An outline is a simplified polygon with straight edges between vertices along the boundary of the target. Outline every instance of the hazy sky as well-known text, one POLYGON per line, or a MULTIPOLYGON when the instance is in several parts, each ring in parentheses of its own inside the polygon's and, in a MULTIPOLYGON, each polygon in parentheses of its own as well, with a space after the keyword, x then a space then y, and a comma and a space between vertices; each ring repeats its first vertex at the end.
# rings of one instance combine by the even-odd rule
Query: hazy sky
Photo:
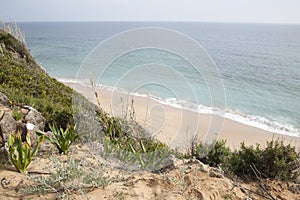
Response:
POLYGON ((225 22, 252 22, 289 23, 300 23, 300 0, 204 0, 112 0, 0 0, 0 17, 5 20, 24 21, 202 21, 225 22))

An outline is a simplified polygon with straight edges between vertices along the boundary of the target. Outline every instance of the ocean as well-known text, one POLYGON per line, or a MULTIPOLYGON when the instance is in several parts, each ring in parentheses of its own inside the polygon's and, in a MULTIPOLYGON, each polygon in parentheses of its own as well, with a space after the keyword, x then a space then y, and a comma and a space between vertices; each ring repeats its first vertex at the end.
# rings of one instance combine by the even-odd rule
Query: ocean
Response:
POLYGON ((191 64, 174 52, 169 52, 162 49, 146 48, 126 53, 111 62, 109 67, 98 82, 98 77, 94 77, 98 84, 104 85, 109 89, 116 87, 127 92, 132 92, 138 95, 147 95, 166 104, 203 113, 215 113, 223 109, 222 115, 228 118, 269 131, 287 135, 300 136, 300 25, 268 24, 208 23, 183 22, 75 22, 28 22, 19 24, 25 35, 27 45, 37 62, 45 68, 48 74, 60 80, 67 81, 88 81, 88 76, 99 68, 97 61, 91 61, 89 70, 82 69, 83 64, 95 47, 112 36, 121 32, 144 27, 154 27, 177 31, 198 42, 205 50, 215 64, 224 86, 225 100, 223 108, 212 102, 210 89, 205 78, 195 70, 191 64), (155 82, 141 84, 141 81, 150 76, 155 78, 155 82), (177 77, 182 77, 187 84, 181 84, 177 77), (137 69, 136 66, 143 66, 137 69))

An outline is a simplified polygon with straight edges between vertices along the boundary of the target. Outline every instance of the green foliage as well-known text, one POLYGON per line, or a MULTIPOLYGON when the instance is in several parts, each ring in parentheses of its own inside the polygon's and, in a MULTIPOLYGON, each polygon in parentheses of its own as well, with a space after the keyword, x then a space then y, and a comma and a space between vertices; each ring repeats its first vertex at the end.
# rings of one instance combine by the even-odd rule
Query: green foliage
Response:
POLYGON ((25 173, 26 170, 29 164, 31 163, 32 159, 37 153, 39 145, 44 139, 44 135, 39 133, 37 133, 38 137, 38 140, 36 145, 33 151, 31 149, 31 144, 30 135, 28 134, 27 133, 26 140, 23 144, 22 140, 21 135, 22 134, 18 133, 16 135, 14 134, 10 134, 8 142, 9 155, 11 160, 14 165, 21 173, 25 173))
POLYGON ((63 128, 57 128, 59 127, 55 124, 51 124, 53 125, 49 125, 52 132, 55 138, 55 139, 50 138, 52 137, 45 136, 45 140, 46 139, 56 146, 60 153, 67 154, 69 149, 71 145, 79 136, 76 132, 76 126, 68 127, 64 130, 63 128))
POLYGON ((267 142, 267 146, 262 153, 262 169, 261 169, 263 173, 271 177, 277 177, 284 180, 293 179, 297 177, 295 176, 299 176, 300 168, 299 170, 300 165, 299 164, 300 154, 296 152, 296 150, 294 146, 293 148, 290 144, 285 146, 281 140, 280 143, 278 140, 274 141, 267 142), (298 167, 298 174, 296 174, 290 173, 294 170, 297 169, 298 167), (298 161, 298 166, 297 164, 298 161))
MULTIPOLYGON (((165 160, 170 150, 166 147, 159 147, 157 144, 157 148, 152 151, 137 151, 132 145, 136 143, 129 143, 132 149, 128 150, 124 149, 119 146, 116 145, 107 140, 104 143, 105 157, 111 156, 112 155, 116 155, 119 160, 126 163, 136 163, 143 169, 149 169, 158 167, 161 163, 161 162, 165 160)), ((152 142, 155 143, 155 141, 152 142)))
POLYGON ((24 116, 22 112, 20 112, 20 110, 15 107, 13 110, 13 115, 14 119, 18 121, 22 119, 23 119, 24 116))
POLYGON ((148 135, 144 129, 133 120, 129 122, 124 119, 109 116, 103 112, 97 112, 101 120, 101 126, 103 127, 104 135, 104 144, 106 156, 115 155, 123 162, 138 163, 142 169, 156 167, 165 159, 170 151, 167 145, 155 140, 148 135))
POLYGON ((41 67, 37 65, 27 49, 24 43, 20 42, 10 34, 0 29, 0 44, 4 44, 5 48, 1 48, 5 56, 0 56, 0 92, 4 93, 12 102, 13 105, 30 105, 34 107, 47 119, 46 130, 49 130, 48 124, 56 123, 61 127, 66 128, 68 124, 73 124, 72 105, 72 96, 75 95, 82 99, 83 97, 55 79, 47 75, 41 67), (16 58, 13 54, 17 53, 21 58, 16 58))
POLYGON ((80 96, 79 94, 73 92, 71 88, 67 87, 61 83, 45 74, 30 68, 26 65, 22 63, 19 63, 11 59, 0 57, 0 77, 1 81, 0 88, 0 92, 6 94, 13 104, 20 105, 30 105, 36 108, 47 119, 46 130, 49 130, 47 125, 55 122, 62 127, 66 128, 67 124, 73 124, 72 105, 72 95, 74 94, 80 96))
POLYGON ((289 144, 288 145, 284 145, 283 141, 274 140, 267 142, 266 148, 261 148, 260 145, 252 146, 246 146, 245 143, 241 143, 239 150, 232 152, 228 148, 225 141, 219 141, 215 143, 212 147, 208 148, 209 147, 203 148, 203 144, 197 145, 197 153, 196 157, 201 161, 210 165, 211 166, 221 166, 226 172, 231 173, 243 178, 252 179, 256 179, 257 177, 253 171, 252 167, 256 168, 263 178, 278 178, 285 181, 291 180, 295 180, 299 175, 300 157, 300 153, 297 152, 296 149, 289 144), (210 149, 205 156, 198 156, 203 154, 207 148, 210 149))
POLYGON ((255 177, 254 173, 250 166, 254 165, 257 170, 261 173, 262 177, 267 178, 278 178, 285 181, 293 180, 299 176, 299 162, 300 154, 296 150, 294 146, 293 148, 290 144, 286 145, 283 144, 283 141, 273 140, 267 143, 266 148, 262 149, 259 145, 247 147, 242 143, 240 150, 233 153, 229 163, 228 168, 234 173, 239 176, 251 179, 255 177), (297 170, 298 167, 298 172, 293 170, 297 170))
POLYGON ((258 166, 260 164, 259 161, 261 158, 261 154, 262 152, 258 144, 256 147, 252 146, 248 146, 248 147, 243 143, 241 143, 240 149, 232 154, 229 163, 227 163, 227 168, 228 166, 229 170, 240 176, 246 176, 248 177, 254 175, 252 170, 250 166, 253 164, 254 166, 258 166))
POLYGON ((220 165, 221 164, 226 163, 231 154, 231 152, 229 148, 225 146, 226 142, 225 140, 220 140, 222 141, 218 141, 210 148, 207 146, 201 144, 197 146, 196 151, 196 158, 197 158, 201 161, 210 165, 211 166, 216 167, 220 165), (208 153, 204 156, 202 158, 201 153, 202 151, 207 152, 208 150, 208 153))

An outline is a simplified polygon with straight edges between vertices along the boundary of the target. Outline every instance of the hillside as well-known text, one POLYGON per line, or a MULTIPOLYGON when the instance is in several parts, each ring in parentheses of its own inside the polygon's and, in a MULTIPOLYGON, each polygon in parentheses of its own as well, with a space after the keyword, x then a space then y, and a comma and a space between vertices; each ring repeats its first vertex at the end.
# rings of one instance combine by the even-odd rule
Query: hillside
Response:
MULTIPOLYGON (((212 149, 212 153, 200 161, 197 155, 182 155, 152 138, 140 137, 145 130, 139 125, 133 121, 116 118, 105 113, 82 96, 50 76, 37 64, 24 44, 0 29, 0 128, 0 159, 6 159, 5 164, 0 164, 0 199, 288 199, 300 199, 300 183, 294 181, 286 182, 276 179, 277 174, 271 179, 267 179, 252 177, 248 179, 244 179, 224 170, 219 166, 230 159, 224 155, 235 157, 236 166, 242 163, 242 173, 251 172, 250 166, 246 165, 244 161, 239 162, 244 156, 245 161, 249 162, 249 152, 253 157, 264 151, 246 147, 241 152, 229 153, 229 149, 224 147, 225 143, 216 143, 221 145, 212 149), (41 140, 37 156, 33 158, 25 174, 19 173, 8 157, 7 136, 3 137, 3 128, 8 126, 4 121, 4 115, 16 124, 24 124, 28 122, 26 118, 30 112, 35 112, 34 117, 44 118, 45 127, 39 128, 40 133, 53 138, 54 130, 49 128, 53 122, 64 130, 75 125, 73 114, 77 109, 82 114, 76 119, 84 122, 82 127, 76 128, 80 138, 75 141, 68 152, 64 155, 48 141, 41 140), (97 119, 87 118, 85 112, 97 112, 97 119), (74 100, 78 100, 80 107, 74 108, 74 100), (24 111, 25 107, 30 111, 24 111), (99 135, 91 135, 92 132, 99 135), (138 135, 133 134, 138 131, 138 135)), ((270 147, 268 157, 281 158, 279 167, 284 172, 289 172, 295 168, 295 163, 299 156, 292 147, 284 147, 276 144, 270 147), (282 155, 294 156, 289 163, 293 162, 288 169, 285 165, 285 161, 282 155)), ((18 146, 30 146, 27 138, 23 139, 18 146)), ((25 136, 31 137, 36 134, 26 129, 25 136)), ((32 144, 39 140, 31 138, 32 144)), ((258 160, 263 160, 265 155, 261 155, 258 160)), ((272 158, 267 162, 273 162, 272 158)), ((284 174, 286 178, 290 175, 284 174)), ((17 132, 17 127, 13 132, 17 132)))
POLYGON ((67 124, 72 124, 72 108, 71 95, 74 93, 73 90, 46 74, 46 72, 39 66, 38 66, 26 47, 11 35, 1 30, 0 31, 0 92, 4 93, 11 101, 11 105, 32 105, 46 117, 47 121, 46 128, 49 123, 55 122, 62 127, 66 127, 67 124))

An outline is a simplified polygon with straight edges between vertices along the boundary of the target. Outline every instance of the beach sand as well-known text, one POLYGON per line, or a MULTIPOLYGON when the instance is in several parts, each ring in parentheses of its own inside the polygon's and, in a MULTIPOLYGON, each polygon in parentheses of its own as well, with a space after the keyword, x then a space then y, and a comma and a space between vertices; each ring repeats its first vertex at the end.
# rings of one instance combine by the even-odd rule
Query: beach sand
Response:
MULTIPOLYGON (((255 127, 244 124, 236 121, 211 114, 203 114, 171 106, 155 100, 149 97, 126 94, 122 92, 98 87, 96 90, 98 94, 98 99, 103 110, 114 116, 117 116, 130 118, 130 112, 134 114, 136 121, 143 126, 160 141, 167 144, 172 148, 175 148, 179 151, 184 151, 188 149, 194 139, 206 143, 210 143, 214 140, 219 139, 217 140, 223 139, 227 141, 227 145, 232 149, 238 149, 241 142, 245 142, 246 145, 251 145, 260 144, 263 148, 267 141, 274 139, 283 140, 285 144, 290 144, 300 150, 300 137, 296 137, 274 133, 255 127)), ((76 83, 65 82, 63 83, 82 94, 91 101, 96 103, 96 100, 93 88, 76 83)))

